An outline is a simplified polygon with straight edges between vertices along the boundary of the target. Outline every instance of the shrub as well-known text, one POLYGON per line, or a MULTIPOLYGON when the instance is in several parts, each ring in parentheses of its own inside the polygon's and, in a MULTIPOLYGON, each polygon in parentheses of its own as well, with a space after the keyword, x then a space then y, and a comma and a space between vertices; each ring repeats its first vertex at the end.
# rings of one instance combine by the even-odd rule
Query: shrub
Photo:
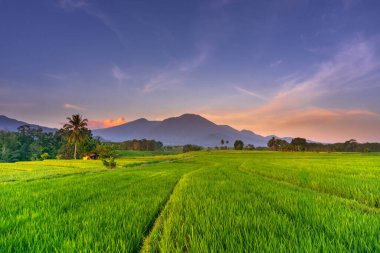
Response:
POLYGON ((114 159, 114 157, 110 157, 107 161, 107 159, 103 159, 102 161, 104 166, 109 169, 112 169, 116 167, 116 163, 114 159))
POLYGON ((237 150, 243 150, 244 145, 243 141, 239 140, 236 140, 234 144, 234 149, 237 150))
POLYGON ((254 150, 255 149, 254 145, 250 144, 246 145, 244 149, 247 150, 254 150))
POLYGON ((44 160, 49 159, 49 155, 46 151, 45 153, 41 154, 41 156, 40 156, 42 160, 44 160))

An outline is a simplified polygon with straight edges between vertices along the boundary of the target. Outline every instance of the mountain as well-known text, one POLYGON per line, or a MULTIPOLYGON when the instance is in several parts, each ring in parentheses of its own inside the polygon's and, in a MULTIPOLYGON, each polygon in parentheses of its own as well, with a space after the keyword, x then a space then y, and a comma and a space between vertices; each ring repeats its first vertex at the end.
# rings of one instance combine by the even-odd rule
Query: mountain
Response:
MULTIPOLYGON (((113 127, 100 129, 96 129, 92 131, 94 136, 98 136, 104 140, 117 142, 135 139, 152 139, 160 141, 167 145, 178 145, 193 144, 208 147, 220 146, 221 139, 228 140, 229 142, 228 146, 233 146, 234 141, 238 139, 243 141, 246 144, 252 144, 256 146, 266 146, 269 139, 276 136, 264 136, 258 135, 251 131, 247 130, 239 131, 227 125, 218 125, 196 114, 184 114, 178 117, 173 117, 160 121, 150 121, 144 118, 139 119, 128 123, 113 127)), ((52 128, 31 124, 4 116, 0 114, 0 130, 11 131, 17 131, 17 128, 22 125, 29 125, 34 128, 41 128, 47 132, 53 132, 57 130, 52 128)), ((290 142, 292 138, 288 137, 284 139, 290 142)))
POLYGON ((0 115, 0 130, 9 131, 14 132, 15 130, 16 132, 18 127, 24 125, 28 125, 32 127, 33 128, 41 128, 46 132, 52 132, 56 131, 56 129, 45 127, 33 124, 31 124, 21 121, 19 121, 15 119, 9 118, 3 115, 0 115))
POLYGON ((218 125, 198 115, 192 114, 185 114, 178 117, 169 118, 162 121, 150 121, 143 118, 128 123, 113 127, 100 129, 96 129, 92 131, 94 135, 110 141, 122 141, 134 139, 153 139, 158 140, 164 143, 164 145, 175 145, 194 144, 209 147, 220 146, 221 139, 228 140, 229 142, 229 146, 232 146, 234 141, 238 139, 242 140, 246 144, 252 144, 256 146, 266 146, 268 141, 272 136, 265 137, 254 133, 248 130, 244 130, 240 131, 226 125, 218 125))

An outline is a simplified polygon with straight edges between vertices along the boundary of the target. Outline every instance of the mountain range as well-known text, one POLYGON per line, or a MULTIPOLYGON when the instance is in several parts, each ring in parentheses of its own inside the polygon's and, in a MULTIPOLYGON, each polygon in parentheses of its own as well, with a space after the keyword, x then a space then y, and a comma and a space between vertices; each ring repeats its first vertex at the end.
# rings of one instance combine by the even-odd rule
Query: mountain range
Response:
MULTIPOLYGON (((99 136, 104 140, 117 142, 134 139, 152 139, 163 142, 164 145, 178 145, 193 144, 208 147, 220 146, 221 139, 229 141, 229 146, 232 146, 235 140, 241 140, 246 144, 252 144, 256 146, 266 146, 268 141, 274 135, 268 136, 262 136, 248 130, 237 130, 227 125, 218 125, 199 115, 193 114, 184 114, 178 117, 173 117, 160 121, 151 121, 143 118, 120 125, 108 128, 96 129, 92 131, 94 136, 99 136)), ((45 131, 55 131, 56 129, 35 125, 9 118, 5 116, 0 116, 0 130, 17 131, 18 126, 27 124, 33 127, 41 127, 45 131)), ((290 142, 292 138, 282 138, 290 142)))
MULTIPOLYGON (((220 146, 221 139, 229 141, 229 146, 233 145, 233 142, 238 139, 243 141, 246 144, 252 144, 256 146, 266 146, 269 139, 274 136, 262 136, 248 130, 239 131, 227 125, 218 125, 196 114, 184 114, 178 117, 173 117, 160 121, 150 121, 144 118, 139 119, 134 121, 117 126, 106 128, 93 130, 94 135, 99 136, 106 140, 115 141, 120 141, 134 139, 153 139, 161 141, 166 145, 175 145, 194 144, 209 147, 220 146)), ((288 140, 292 138, 285 138, 288 140)))
POLYGON ((21 121, 7 117, 3 115, 0 115, 0 130, 14 132, 19 130, 16 129, 20 126, 24 125, 28 125, 33 128, 42 128, 43 131, 48 132, 53 132, 57 130, 57 129, 41 126, 35 124, 31 124, 23 121, 21 121))

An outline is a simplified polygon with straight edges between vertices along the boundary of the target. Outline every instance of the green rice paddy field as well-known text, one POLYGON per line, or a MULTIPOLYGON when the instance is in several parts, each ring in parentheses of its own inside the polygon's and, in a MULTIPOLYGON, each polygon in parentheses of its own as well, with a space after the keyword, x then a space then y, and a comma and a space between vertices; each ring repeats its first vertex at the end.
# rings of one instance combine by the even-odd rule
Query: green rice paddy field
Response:
POLYGON ((21 162, 12 164, 0 163, 0 252, 250 252, 380 252, 380 154, 337 153, 303 153, 210 151, 174 155, 156 155, 148 153, 124 153, 117 161, 118 165, 115 170, 105 170, 100 161, 77 161, 49 160, 38 162, 21 162))

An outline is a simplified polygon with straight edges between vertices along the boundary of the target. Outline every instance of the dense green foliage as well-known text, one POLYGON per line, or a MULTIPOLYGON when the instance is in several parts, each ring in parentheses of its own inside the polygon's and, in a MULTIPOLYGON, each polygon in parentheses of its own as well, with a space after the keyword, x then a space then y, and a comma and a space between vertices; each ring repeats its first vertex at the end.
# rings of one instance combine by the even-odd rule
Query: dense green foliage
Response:
POLYGON ((243 150, 244 146, 244 142, 240 140, 236 140, 234 143, 234 149, 237 150, 243 150))
MULTIPOLYGON (((20 161, 41 160, 49 158, 72 159, 75 149, 74 144, 70 144, 67 139, 68 137, 68 133, 62 129, 54 133, 43 132, 41 128, 32 128, 26 125, 18 128, 18 132, 10 132, 0 131, 0 162, 13 162, 20 161)), ((83 140, 77 147, 77 154, 80 158, 87 152, 95 151, 100 144, 101 144, 99 140, 93 137, 89 129, 83 130, 83 140)))
POLYGON ((380 152, 380 143, 358 143, 356 140, 352 139, 342 143, 325 144, 321 143, 309 142, 304 138, 297 137, 293 139, 290 143, 285 140, 273 137, 267 143, 268 148, 274 151, 302 151, 325 152, 380 152))
POLYGON ((271 150, 276 151, 280 151, 278 150, 285 151, 290 151, 294 149, 295 148, 285 140, 273 137, 268 141, 267 147, 268 146, 271 150))
POLYGON ((20 161, 37 160, 41 159, 41 154, 47 153, 51 157, 56 157, 62 142, 62 138, 60 135, 53 133, 48 133, 44 132, 40 129, 32 128, 26 125, 18 127, 18 133, 10 132, 0 131, 0 162, 11 162, 20 161))
POLYGON ((380 152, 380 143, 358 143, 354 140, 349 140, 343 143, 326 144, 314 143, 308 143, 306 147, 307 152, 308 151, 312 151, 323 152, 323 151, 330 152, 380 152))
POLYGON ((147 139, 138 140, 134 139, 134 140, 125 141, 120 143, 114 144, 117 149, 127 150, 146 151, 151 151, 158 150, 163 147, 163 146, 162 142, 153 140, 145 140, 147 139))
POLYGON ((194 145, 190 144, 186 144, 188 145, 184 145, 183 148, 183 152, 199 151, 203 149, 201 146, 194 145))
POLYGON ((294 151, 305 151, 305 150, 307 146, 307 140, 304 138, 296 137, 298 138, 294 138, 291 142, 290 145, 292 146, 294 151))
POLYGON ((362 154, 257 152, 235 151, 198 152, 172 156, 151 156, 147 153, 125 153, 137 151, 121 151, 116 170, 106 170, 100 161, 76 161, 52 160, 0 164, 0 252, 72 251, 115 252, 166 252, 330 252, 380 252, 380 218, 379 214, 380 200, 380 155, 375 153, 362 154))

